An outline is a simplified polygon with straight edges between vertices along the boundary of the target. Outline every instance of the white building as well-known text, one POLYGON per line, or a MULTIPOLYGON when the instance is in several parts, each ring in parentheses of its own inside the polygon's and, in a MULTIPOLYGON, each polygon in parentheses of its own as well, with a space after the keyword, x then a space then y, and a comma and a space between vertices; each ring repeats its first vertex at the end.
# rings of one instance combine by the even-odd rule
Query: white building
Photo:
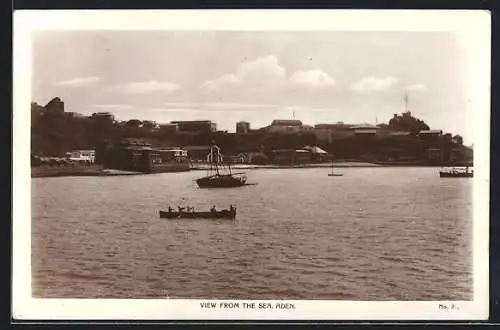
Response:
POLYGON ((67 157, 70 161, 79 162, 94 163, 95 161, 95 150, 73 150, 70 152, 66 153, 66 159, 67 157))

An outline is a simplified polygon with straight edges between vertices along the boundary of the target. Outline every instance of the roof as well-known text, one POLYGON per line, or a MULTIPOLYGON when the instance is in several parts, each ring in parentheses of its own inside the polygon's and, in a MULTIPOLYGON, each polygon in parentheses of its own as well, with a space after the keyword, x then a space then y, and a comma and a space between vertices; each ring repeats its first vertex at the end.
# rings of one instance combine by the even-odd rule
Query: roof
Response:
POLYGON ((181 148, 184 150, 188 150, 189 152, 189 150, 193 151, 202 150, 209 150, 210 148, 210 146, 206 145, 208 146, 188 146, 181 148))
POLYGON ((410 135, 410 132, 398 131, 394 132, 390 132, 389 135, 394 136, 405 136, 410 135))
POLYGON ((131 150, 154 150, 154 149, 148 146, 129 146, 127 147, 126 148, 126 149, 131 150))
POLYGON ((109 112, 95 112, 97 113, 93 113, 92 116, 113 116, 113 114, 109 112))
POLYGON ((132 146, 143 146, 148 147, 151 145, 146 141, 141 139, 135 138, 124 138, 119 141, 118 145, 123 146, 129 147, 132 146))
POLYGON ((419 131, 419 134, 442 134, 442 130, 430 129, 432 130, 423 130, 419 131))
POLYGON ((299 120, 286 120, 276 119, 278 120, 273 120, 271 124, 273 126, 302 126, 302 122, 299 120))
POLYGON ((314 154, 327 154, 328 152, 316 146, 313 147, 307 146, 302 149, 308 150, 314 154))
POLYGON ((357 125, 353 125, 349 128, 354 129, 380 129, 380 127, 374 125, 368 124, 361 124, 357 125))
POLYGON ((325 123, 321 123, 319 124, 314 125, 314 128, 319 129, 349 129, 350 127, 351 126, 343 123, 337 123, 331 124, 325 123))
POLYGON ((171 121, 171 124, 211 124, 213 123, 209 120, 195 120, 191 121, 171 121))

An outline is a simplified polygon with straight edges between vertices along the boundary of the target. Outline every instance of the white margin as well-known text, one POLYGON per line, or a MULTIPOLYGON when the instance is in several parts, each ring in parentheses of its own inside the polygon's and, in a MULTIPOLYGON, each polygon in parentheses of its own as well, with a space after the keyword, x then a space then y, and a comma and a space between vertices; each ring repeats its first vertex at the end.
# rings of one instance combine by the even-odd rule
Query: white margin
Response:
POLYGON ((111 319, 128 320, 148 319, 153 320, 228 320, 277 320, 281 319, 306 320, 483 320, 488 318, 489 294, 489 159, 491 31, 491 12, 476 10, 320 10, 256 10, 164 11, 152 10, 130 11, 88 11, 44 10, 40 11, 15 11, 13 25, 14 47, 13 56, 14 84, 13 93, 13 260, 12 315, 15 319, 48 320, 74 320, 78 319, 101 320, 111 319), (200 309, 200 300, 78 299, 35 299, 31 297, 31 242, 30 149, 31 33, 37 30, 205 30, 302 31, 449 31, 463 36, 464 48, 467 53, 468 103, 467 107, 475 124, 474 147, 475 172, 473 194, 474 213, 473 240, 474 301, 399 302, 329 301, 314 300, 286 301, 295 304, 295 310, 200 309), (458 308, 440 309, 439 305, 458 308))

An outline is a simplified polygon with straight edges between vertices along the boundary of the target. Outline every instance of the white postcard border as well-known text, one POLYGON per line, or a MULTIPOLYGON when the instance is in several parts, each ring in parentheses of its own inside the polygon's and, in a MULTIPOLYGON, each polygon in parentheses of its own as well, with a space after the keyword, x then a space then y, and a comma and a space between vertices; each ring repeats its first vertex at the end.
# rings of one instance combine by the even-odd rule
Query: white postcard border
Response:
POLYGON ((489 194, 490 58, 491 20, 489 11, 417 10, 398 11, 342 10, 273 10, 152 11, 66 11, 62 10, 26 11, 14 12, 13 33, 14 37, 13 152, 13 244, 12 305, 13 317, 17 319, 47 320, 108 319, 135 320, 143 319, 156 320, 288 320, 463 320, 484 319, 488 318, 489 294, 489 194), (447 31, 459 34, 464 43, 469 65, 466 69, 469 80, 469 104, 475 127, 474 154, 475 170, 473 194, 474 212, 473 239, 474 301, 401 302, 329 301, 318 300, 254 301, 233 300, 229 301, 184 299, 37 299, 31 297, 31 259, 30 130, 29 115, 31 83, 31 32, 38 30, 99 30, 190 30, 315 31, 341 30, 360 31, 447 31), (261 304, 290 303, 295 309, 242 308, 243 302, 261 304), (239 303, 239 308, 201 308, 202 302, 239 303))

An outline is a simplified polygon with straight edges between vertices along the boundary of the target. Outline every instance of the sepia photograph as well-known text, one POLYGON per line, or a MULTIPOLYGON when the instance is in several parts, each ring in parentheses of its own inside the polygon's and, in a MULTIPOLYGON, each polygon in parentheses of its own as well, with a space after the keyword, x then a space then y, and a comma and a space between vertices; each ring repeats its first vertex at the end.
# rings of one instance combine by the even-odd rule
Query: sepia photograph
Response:
POLYGON ((69 12, 18 13, 14 46, 14 106, 14 179, 18 184, 14 205, 14 305, 18 318, 291 319, 471 319, 488 317, 490 15, 482 11, 332 11, 312 12, 288 11, 69 12))

